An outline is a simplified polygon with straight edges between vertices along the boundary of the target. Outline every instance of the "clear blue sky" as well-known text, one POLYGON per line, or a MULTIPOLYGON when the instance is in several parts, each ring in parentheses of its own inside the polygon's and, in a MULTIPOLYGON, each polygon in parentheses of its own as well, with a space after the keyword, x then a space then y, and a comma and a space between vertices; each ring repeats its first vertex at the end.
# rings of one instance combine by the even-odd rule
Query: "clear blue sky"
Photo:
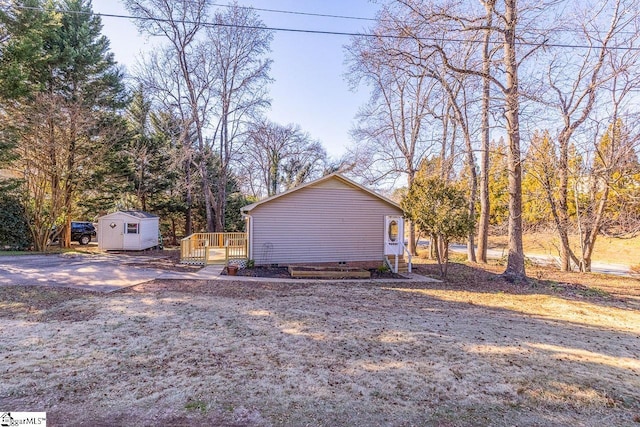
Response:
MULTIPOLYGON (((349 133, 357 110, 367 99, 366 89, 353 94, 344 79, 344 45, 349 43, 350 38, 345 36, 276 32, 272 45, 273 66, 271 75, 275 80, 271 87, 272 108, 267 115, 274 121, 282 124, 297 123, 314 138, 320 140, 332 157, 339 157, 350 142, 349 133)), ((264 9, 272 9, 321 14, 373 18, 379 6, 367 0, 240 0, 240 5, 264 9)), ((149 46, 144 37, 139 36, 133 22, 123 19, 103 17, 103 32, 111 41, 111 48, 118 62, 126 66, 130 70, 136 62, 137 56, 149 46)), ((289 28, 345 32, 362 32, 373 23, 368 21, 339 19, 267 12, 258 12, 268 27, 289 28)), ((93 0, 93 9, 97 13, 129 15, 119 0, 93 0)))

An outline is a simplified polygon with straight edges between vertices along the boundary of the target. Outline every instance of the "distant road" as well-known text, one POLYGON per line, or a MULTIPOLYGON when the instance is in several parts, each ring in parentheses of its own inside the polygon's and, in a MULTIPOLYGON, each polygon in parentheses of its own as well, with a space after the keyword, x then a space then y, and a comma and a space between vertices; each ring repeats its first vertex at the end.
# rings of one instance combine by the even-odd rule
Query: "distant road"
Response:
MULTIPOLYGON (((627 277, 640 277, 640 275, 632 272, 629 265, 595 262, 593 262, 591 270, 595 273, 609 274, 627 277)), ((528 259, 537 264, 542 265, 554 265, 559 266, 559 257, 555 257, 550 255, 525 255, 528 259)), ((506 249, 504 250, 487 249, 487 257, 494 259, 499 259, 507 255, 506 249)), ((466 245, 458 244, 453 244, 449 246, 451 252, 462 253, 466 253, 466 245)), ((422 246, 429 246, 429 240, 421 240, 417 243, 422 246)))

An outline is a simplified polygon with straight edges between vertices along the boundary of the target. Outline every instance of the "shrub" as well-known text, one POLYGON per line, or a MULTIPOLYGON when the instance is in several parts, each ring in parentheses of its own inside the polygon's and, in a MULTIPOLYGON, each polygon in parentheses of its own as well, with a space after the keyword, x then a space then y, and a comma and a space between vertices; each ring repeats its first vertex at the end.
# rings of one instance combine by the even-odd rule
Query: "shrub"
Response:
POLYGON ((1 190, 0 188, 0 249, 19 250, 25 250, 32 246, 32 240, 28 225, 24 216, 24 210, 18 198, 1 190))

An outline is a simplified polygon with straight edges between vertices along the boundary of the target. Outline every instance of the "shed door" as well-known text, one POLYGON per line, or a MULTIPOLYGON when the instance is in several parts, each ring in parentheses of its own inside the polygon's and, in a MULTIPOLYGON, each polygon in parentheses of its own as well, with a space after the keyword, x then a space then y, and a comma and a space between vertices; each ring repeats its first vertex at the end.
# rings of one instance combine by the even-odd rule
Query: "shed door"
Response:
POLYGON ((404 236, 404 221, 402 216, 385 216, 385 235, 384 233, 385 250, 384 255, 402 255, 402 247, 400 244, 404 236))
POLYGON ((124 249, 124 221, 120 219, 112 219, 114 220, 104 221, 101 225, 105 229, 101 232, 101 236, 104 241, 100 243, 105 250, 114 249, 124 249))

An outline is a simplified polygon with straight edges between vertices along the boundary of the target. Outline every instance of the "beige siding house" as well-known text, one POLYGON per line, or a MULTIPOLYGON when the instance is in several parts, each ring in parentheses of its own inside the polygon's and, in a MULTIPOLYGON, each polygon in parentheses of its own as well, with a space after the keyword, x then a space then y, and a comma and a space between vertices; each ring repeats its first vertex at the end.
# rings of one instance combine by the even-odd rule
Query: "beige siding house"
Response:
POLYGON ((366 262, 381 265, 386 255, 401 252, 404 247, 402 210, 399 205, 371 191, 339 174, 335 173, 242 208, 242 212, 247 222, 249 258, 254 260, 257 265, 273 264, 340 263, 354 264, 366 262))

